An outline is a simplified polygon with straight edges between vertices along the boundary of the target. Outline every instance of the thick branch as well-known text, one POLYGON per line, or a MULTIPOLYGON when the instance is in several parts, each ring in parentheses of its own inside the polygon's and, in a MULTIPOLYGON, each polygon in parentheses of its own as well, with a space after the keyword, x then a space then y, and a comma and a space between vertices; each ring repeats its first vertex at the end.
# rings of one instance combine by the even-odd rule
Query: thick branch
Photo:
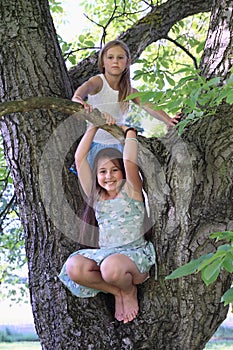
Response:
POLYGON ((70 114, 68 115, 76 114, 77 118, 85 121, 86 120, 96 125, 101 126, 101 128, 111 133, 115 137, 122 141, 123 137, 123 132, 121 128, 116 125, 110 125, 105 124, 105 120, 102 116, 100 110, 96 109, 91 113, 86 114, 80 104, 73 102, 69 100, 55 97, 32 97, 27 99, 22 100, 12 101, 5 102, 0 104, 0 116, 4 119, 4 115, 13 113, 22 112, 26 112, 38 109, 55 110, 59 111, 65 114, 70 114))

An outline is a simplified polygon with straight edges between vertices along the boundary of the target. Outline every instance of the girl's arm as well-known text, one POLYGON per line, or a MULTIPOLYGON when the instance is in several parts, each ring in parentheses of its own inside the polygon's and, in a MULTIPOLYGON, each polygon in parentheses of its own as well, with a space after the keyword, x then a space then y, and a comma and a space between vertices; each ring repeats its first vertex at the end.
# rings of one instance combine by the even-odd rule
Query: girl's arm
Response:
POLYGON ((125 144, 123 154, 124 165, 126 174, 126 179, 128 186, 129 184, 130 190, 134 193, 130 193, 133 199, 142 200, 142 180, 139 173, 138 160, 138 148, 137 133, 135 129, 134 128, 130 128, 122 127, 125 132, 125 144))
MULTIPOLYGON (((89 196, 91 192, 92 184, 92 171, 89 164, 87 160, 87 156, 91 146, 93 140, 96 133, 98 129, 98 127, 91 124, 87 129, 78 146, 75 153, 75 163, 78 174, 78 176, 81 186, 83 189, 86 195, 89 196)), ((115 124, 115 120, 111 116, 107 114, 102 114, 106 121, 106 124, 111 125, 115 124)))
POLYGON ((91 95, 94 94, 98 93, 101 90, 102 86, 103 83, 101 78, 97 76, 94 76, 87 81, 83 83, 80 87, 78 87, 74 94, 72 98, 72 101, 82 104, 84 108, 87 112, 91 112, 92 109, 91 106, 84 101, 89 94, 91 95))
MULTIPOLYGON (((167 127, 175 126, 180 120, 180 116, 178 115, 173 118, 169 117, 167 113, 162 110, 156 110, 153 108, 154 106, 153 104, 149 102, 144 105, 141 105, 140 103, 140 99, 141 98, 137 97, 133 99, 133 101, 134 103, 140 106, 152 116, 157 119, 163 122, 167 125, 167 127)), ((137 89, 133 88, 133 93, 139 92, 138 91, 137 89)))
POLYGON ((89 196, 91 192, 92 184, 92 172, 89 164, 87 160, 87 156, 90 149, 91 144, 96 133, 98 129, 95 125, 90 125, 86 131, 77 148, 75 154, 75 163, 78 174, 78 177, 82 188, 86 195, 89 196))

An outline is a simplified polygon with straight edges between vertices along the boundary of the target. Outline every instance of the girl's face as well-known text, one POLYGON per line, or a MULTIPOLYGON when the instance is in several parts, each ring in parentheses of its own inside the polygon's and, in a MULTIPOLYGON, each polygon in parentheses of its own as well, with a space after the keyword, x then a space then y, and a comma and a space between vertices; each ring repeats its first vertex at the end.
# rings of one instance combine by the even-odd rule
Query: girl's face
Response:
POLYGON ((129 60, 125 51, 121 46, 112 46, 114 47, 108 49, 106 53, 103 56, 103 66, 105 69, 105 73, 107 73, 111 75, 121 75, 125 69, 129 64, 129 60))
POLYGON ((109 193, 109 192, 112 194, 116 194, 117 190, 123 179, 123 174, 118 164, 117 163, 119 162, 114 161, 114 162, 108 158, 102 158, 98 160, 97 167, 97 180, 99 185, 103 188, 109 193))

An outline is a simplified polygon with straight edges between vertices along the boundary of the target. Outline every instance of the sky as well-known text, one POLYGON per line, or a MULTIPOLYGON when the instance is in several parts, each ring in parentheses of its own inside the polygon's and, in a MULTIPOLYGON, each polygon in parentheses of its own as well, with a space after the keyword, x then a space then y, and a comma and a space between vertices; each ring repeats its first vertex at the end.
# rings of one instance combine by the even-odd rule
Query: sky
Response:
POLYGON ((58 27, 59 33, 62 37, 64 41, 70 42, 81 30, 84 27, 91 27, 91 22, 87 20, 87 19, 84 15, 83 8, 79 5, 80 1, 78 0, 61 0, 61 5, 64 9, 64 13, 62 17, 64 21, 64 23, 60 24, 58 27))

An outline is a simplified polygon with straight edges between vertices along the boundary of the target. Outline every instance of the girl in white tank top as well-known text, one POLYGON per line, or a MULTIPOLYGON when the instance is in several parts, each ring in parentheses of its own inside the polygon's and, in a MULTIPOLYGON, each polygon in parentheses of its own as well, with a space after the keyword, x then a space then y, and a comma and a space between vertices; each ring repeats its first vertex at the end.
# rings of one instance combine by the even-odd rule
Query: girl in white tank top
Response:
MULTIPOLYGON (((91 112, 94 108, 98 108, 106 118, 106 113, 113 118, 113 123, 122 124, 127 114, 128 102, 125 102, 126 97, 133 93, 137 93, 137 90, 131 87, 130 76, 130 65, 131 61, 129 49, 126 44, 119 40, 114 40, 107 43, 100 52, 98 64, 99 69, 102 74, 94 76, 77 88, 72 99, 72 100, 81 104, 87 112, 91 112), (87 102, 84 101, 87 97, 87 102)), ((115 147, 122 150, 122 146, 118 140, 109 133, 103 130, 98 130, 89 153, 89 160, 91 165, 97 152, 104 147, 115 147)), ((163 110, 155 110, 153 105, 150 103, 140 106, 152 116, 164 122, 168 127, 176 125, 178 122, 180 117, 178 115, 172 119, 163 110)), ((136 97, 132 101, 138 105, 140 105, 140 98, 136 97)))

